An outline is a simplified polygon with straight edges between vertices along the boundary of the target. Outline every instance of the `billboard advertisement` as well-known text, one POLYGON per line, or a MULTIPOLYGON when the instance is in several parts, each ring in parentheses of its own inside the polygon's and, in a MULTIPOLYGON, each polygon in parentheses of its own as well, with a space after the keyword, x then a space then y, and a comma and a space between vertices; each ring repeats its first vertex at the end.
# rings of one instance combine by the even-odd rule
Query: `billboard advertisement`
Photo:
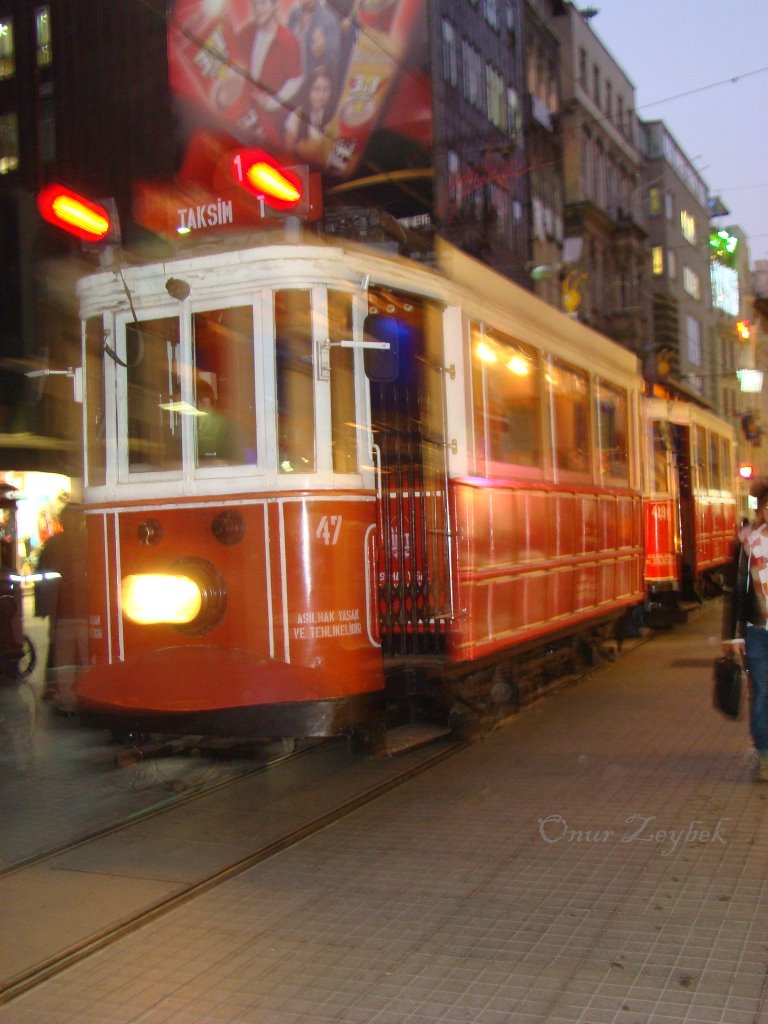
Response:
MULTIPOLYGON (((428 146, 431 134, 431 95, 425 65, 427 48, 424 0, 173 0, 168 41, 170 81, 185 142, 194 148, 196 136, 214 134, 239 145, 262 147, 288 163, 304 164, 340 181, 354 177, 372 137, 379 131, 392 132, 395 151, 398 136, 428 146)), ((386 169, 397 168, 397 155, 393 152, 386 169)))

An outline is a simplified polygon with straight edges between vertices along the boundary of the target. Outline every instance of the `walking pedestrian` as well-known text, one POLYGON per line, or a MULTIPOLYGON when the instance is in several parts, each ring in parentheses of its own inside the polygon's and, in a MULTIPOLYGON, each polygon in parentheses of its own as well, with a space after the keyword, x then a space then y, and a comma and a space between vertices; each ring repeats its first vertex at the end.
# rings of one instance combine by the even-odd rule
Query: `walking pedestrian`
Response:
POLYGON ((51 651, 48 659, 46 693, 58 711, 66 715, 74 714, 76 707, 76 684, 88 664, 87 619, 86 544, 85 517, 81 506, 71 502, 62 509, 60 516, 62 531, 51 537, 42 548, 38 565, 40 573, 58 573, 58 578, 38 584, 53 583, 49 599, 39 602, 37 614, 48 614, 51 619, 49 633, 51 651))
POLYGON ((740 662, 748 670, 750 705, 749 719, 751 736, 758 759, 755 781, 768 782, 768 478, 762 478, 753 485, 751 492, 757 503, 756 520, 741 527, 732 568, 732 584, 726 591, 723 637, 723 648, 740 662))

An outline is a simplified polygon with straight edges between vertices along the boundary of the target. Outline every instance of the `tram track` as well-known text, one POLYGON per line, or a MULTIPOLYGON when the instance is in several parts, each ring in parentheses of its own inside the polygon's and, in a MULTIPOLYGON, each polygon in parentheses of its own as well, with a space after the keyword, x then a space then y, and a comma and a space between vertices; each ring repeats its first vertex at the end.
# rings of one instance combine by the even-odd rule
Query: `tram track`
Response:
MULTIPOLYGON (((246 778, 266 771, 287 761, 308 753, 315 748, 307 746, 295 749, 287 753, 241 771, 236 775, 208 784, 202 783, 186 792, 171 788, 171 794, 159 803, 128 814, 109 824, 96 828, 36 854, 21 859, 0 868, 0 882, 8 876, 40 864, 107 836, 113 835, 136 824, 165 813, 234 785, 246 778)), ((120 768, 119 758, 115 758, 116 768, 120 768)))
MULTIPOLYGON (((302 751, 301 770, 296 769, 296 757, 285 757, 272 774, 292 777, 266 785, 256 785, 252 792, 282 791, 288 798, 272 810, 281 821, 248 851, 222 858, 214 870, 204 871, 161 894, 97 926, 94 922, 84 933, 24 965, 0 981, 0 1004, 5 1004, 125 936, 330 825, 465 749, 471 741, 452 738, 389 758, 358 758, 336 744, 302 751), (317 771, 323 781, 335 784, 327 789, 324 805, 318 805, 317 771), (297 819, 295 803, 305 793, 302 812, 297 819)), ((97 848, 124 838, 133 826, 141 827, 140 850, 157 839, 172 814, 178 819, 186 815, 190 831, 199 828, 205 799, 210 796, 220 801, 223 794, 248 789, 268 774, 257 771, 230 781, 169 807, 157 808, 131 822, 123 821, 35 858, 29 865, 17 865, 0 878, 0 907, 15 896, 7 888, 17 882, 17 890, 42 885, 55 886, 86 874, 98 884, 107 868, 93 866, 99 856, 109 858, 109 852, 97 848), (190 816, 191 808, 201 813, 190 816)), ((38 894, 39 905, 44 908, 53 901, 54 891, 38 894)), ((116 865, 112 877, 118 888, 124 877, 116 865)), ((180 829, 177 819, 172 830, 180 829)))
MULTIPOLYGON (((68 875, 109 875, 118 881, 130 874, 130 868, 109 865, 110 851, 97 848, 121 842, 134 828, 139 867, 150 875, 154 847, 164 830, 183 844, 184 822, 192 834, 208 818, 230 823, 259 808, 271 825, 246 849, 231 850, 213 870, 205 870, 132 908, 64 943, 4 977, 0 962, 0 1005, 5 1004, 133 932, 290 847, 388 793, 463 750, 489 730, 505 726, 516 717, 516 713, 489 721, 471 738, 450 735, 428 745, 382 757, 365 757, 352 753, 345 742, 327 741, 304 747, 181 797, 177 794, 167 800, 0 871, 0 914, 4 909, 4 885, 37 874, 33 884, 40 884, 40 873, 50 871, 49 885, 68 875)), ((602 665, 593 665, 563 683, 570 686, 600 670, 602 665)), ((653 638, 652 630, 645 637, 634 639, 617 652, 618 657, 653 638)), ((556 687, 540 698, 555 697, 556 687)), ((537 701, 519 710, 529 710, 537 701)))

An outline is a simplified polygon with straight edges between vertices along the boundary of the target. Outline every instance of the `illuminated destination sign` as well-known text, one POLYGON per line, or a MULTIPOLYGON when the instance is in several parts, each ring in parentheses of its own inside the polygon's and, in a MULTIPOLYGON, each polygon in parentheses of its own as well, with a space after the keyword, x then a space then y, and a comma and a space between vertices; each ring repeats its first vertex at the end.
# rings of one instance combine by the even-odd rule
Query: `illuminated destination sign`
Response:
POLYGON ((231 184, 222 185, 218 174, 205 176, 210 188, 179 181, 163 181, 141 182, 134 187, 133 204, 133 218, 148 230, 165 237, 172 237, 193 234, 217 234, 241 231, 255 227, 276 226, 288 216, 299 216, 306 220, 313 220, 321 215, 322 208, 318 176, 308 172, 306 168, 293 168, 294 177, 301 182, 302 194, 298 202, 284 210, 279 210, 270 205, 266 197, 231 184))

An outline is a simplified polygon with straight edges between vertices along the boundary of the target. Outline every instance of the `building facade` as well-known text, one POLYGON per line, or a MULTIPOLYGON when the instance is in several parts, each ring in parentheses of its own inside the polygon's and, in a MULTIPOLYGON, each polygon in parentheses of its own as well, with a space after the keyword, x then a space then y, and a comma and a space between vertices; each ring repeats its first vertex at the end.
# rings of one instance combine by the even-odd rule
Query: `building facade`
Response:
POLYGON ((565 237, 571 244, 564 303, 577 317, 642 356, 646 350, 650 317, 647 265, 647 231, 642 182, 643 157, 632 83, 591 28, 591 11, 581 11, 568 2, 561 13, 551 18, 551 25, 560 42, 562 106, 561 137, 565 175, 565 237))

